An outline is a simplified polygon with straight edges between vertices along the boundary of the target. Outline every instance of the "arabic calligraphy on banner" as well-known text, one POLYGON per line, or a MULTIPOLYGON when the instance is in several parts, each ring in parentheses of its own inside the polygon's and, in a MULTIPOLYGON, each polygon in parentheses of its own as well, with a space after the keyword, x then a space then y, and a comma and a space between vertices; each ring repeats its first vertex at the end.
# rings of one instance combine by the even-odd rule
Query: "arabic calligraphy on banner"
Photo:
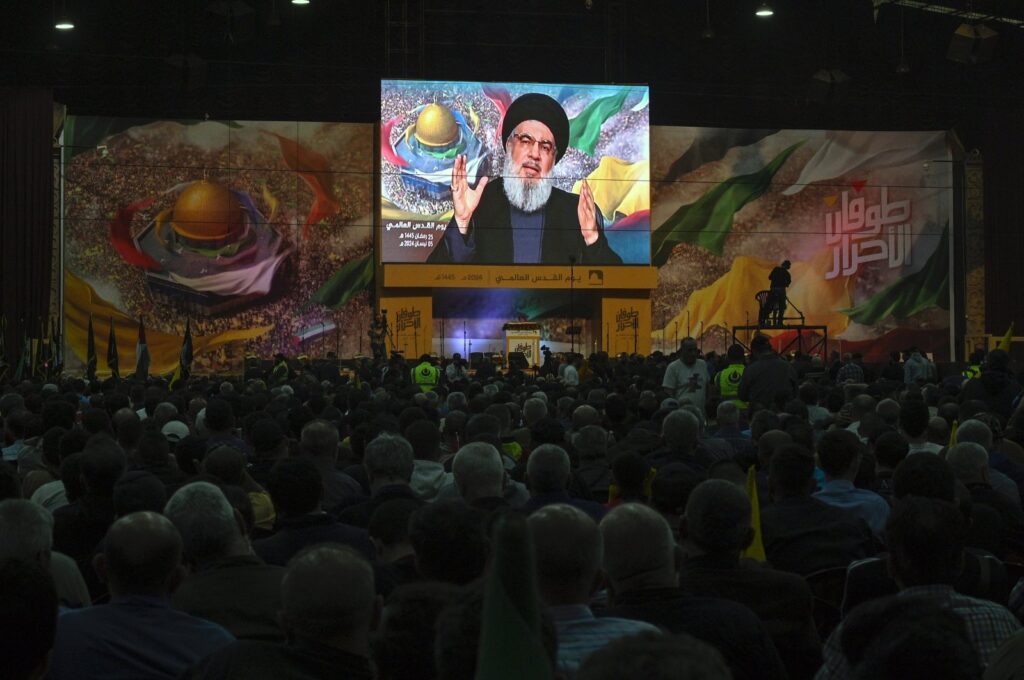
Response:
POLYGON ((594 268, 581 265, 570 270, 568 266, 536 265, 509 265, 505 266, 463 265, 458 266, 417 264, 413 265, 384 264, 384 286, 390 288, 408 287, 493 288, 536 288, 567 289, 571 286, 577 289, 654 289, 657 285, 657 268, 645 266, 611 266, 594 268))
POLYGON ((865 197, 850 198, 848 190, 842 192, 839 210, 825 214, 825 241, 827 246, 832 246, 833 262, 831 270, 824 275, 826 280, 855 274, 863 264, 879 261, 887 262, 890 270, 912 264, 911 205, 909 200, 888 201, 888 187, 882 187, 878 205, 868 205, 865 197))

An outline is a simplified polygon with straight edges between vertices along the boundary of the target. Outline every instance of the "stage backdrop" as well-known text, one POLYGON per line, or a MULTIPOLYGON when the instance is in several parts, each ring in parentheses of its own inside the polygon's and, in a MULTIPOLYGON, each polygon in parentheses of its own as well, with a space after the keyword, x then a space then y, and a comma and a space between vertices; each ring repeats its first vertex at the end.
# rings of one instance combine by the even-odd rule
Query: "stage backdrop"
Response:
MULTIPOLYGON (((883 360, 889 351, 916 346, 943 359, 950 355, 951 230, 953 226, 952 158, 945 132, 875 132, 675 128, 652 128, 652 263, 659 266, 659 284, 653 300, 653 348, 671 351, 685 334, 699 337, 705 349, 725 350, 732 326, 757 322, 756 292, 768 288, 768 272, 785 259, 792 261, 790 298, 809 324, 828 325, 831 349, 864 352, 869 359, 883 360)), ((793 334, 781 332, 776 342, 785 343, 793 334)))
MULTIPOLYGON (((364 353, 375 255, 372 251, 373 133, 371 126, 324 123, 160 121, 71 117, 65 129, 64 190, 64 294, 66 355, 69 370, 84 370, 88 321, 92 314, 101 376, 111 321, 116 331, 122 375, 132 371, 139 317, 145 321, 153 373, 173 370, 187 318, 192 320, 197 370, 237 370, 243 353, 364 353)), ((952 160, 945 133, 746 130, 651 127, 650 222, 634 265, 649 261, 660 268, 653 298, 651 349, 673 351, 678 337, 698 336, 705 350, 724 351, 733 326, 757 319, 755 293, 768 287, 767 273, 784 258, 793 262, 790 296, 810 324, 828 324, 832 349, 864 351, 872 360, 913 344, 943 359, 949 352, 950 231, 953 227, 952 160)), ((417 344, 432 336, 430 349, 442 351, 500 351, 504 344, 501 324, 514 319, 540 320, 543 338, 554 348, 570 347, 569 325, 583 327, 575 345, 590 352, 606 343, 613 315, 581 285, 575 292, 542 289, 530 284, 520 290, 438 288, 432 301, 434 328, 416 332, 417 344)), ((617 114, 597 123, 596 150, 615 136, 617 122, 645 112, 646 100, 629 94, 617 114)), ((474 113, 494 129, 499 109, 479 94, 461 101, 471 126, 474 113)), ((395 100, 386 122, 411 115, 412 100, 395 100)), ((382 184, 398 182, 395 167, 382 159, 382 184)), ((396 248, 423 260, 429 248, 396 248)), ((610 216, 645 213, 637 203, 610 216)), ((629 349, 627 328, 614 349, 629 349)), ((394 143, 396 132, 381 137, 394 143)))
POLYGON ((372 281, 372 126, 330 123, 219 121, 170 121, 69 117, 65 130, 64 181, 64 301, 66 356, 69 370, 84 370, 90 316, 95 335, 99 374, 104 376, 110 327, 115 330, 122 376, 133 372, 139 319, 144 321, 153 374, 174 370, 187 320, 191 321, 197 371, 237 370, 247 351, 266 357, 276 352, 321 356, 331 350, 347 356, 367 349, 365 334, 370 305, 368 291, 372 281))

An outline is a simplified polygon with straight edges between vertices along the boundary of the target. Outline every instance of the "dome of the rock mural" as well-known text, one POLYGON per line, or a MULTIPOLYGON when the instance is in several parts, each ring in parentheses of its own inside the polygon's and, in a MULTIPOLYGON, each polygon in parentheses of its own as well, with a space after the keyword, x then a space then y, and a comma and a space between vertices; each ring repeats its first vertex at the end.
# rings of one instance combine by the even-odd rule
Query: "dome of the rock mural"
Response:
POLYGON ((182 191, 174 205, 171 224, 176 234, 191 241, 204 242, 223 241, 239 234, 244 225, 243 209, 240 202, 233 192, 224 186, 204 180, 200 180, 193 183, 182 191))
POLYGON ((445 147, 457 142, 459 135, 459 125, 449 108, 441 104, 433 103, 424 107, 417 118, 414 133, 417 141, 427 147, 445 147))

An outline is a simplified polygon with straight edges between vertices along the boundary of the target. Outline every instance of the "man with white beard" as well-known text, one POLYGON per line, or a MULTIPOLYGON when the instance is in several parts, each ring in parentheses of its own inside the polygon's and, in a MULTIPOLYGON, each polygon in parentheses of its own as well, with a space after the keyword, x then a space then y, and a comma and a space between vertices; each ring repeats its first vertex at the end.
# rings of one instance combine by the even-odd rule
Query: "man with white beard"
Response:
POLYGON ((502 132, 506 152, 501 179, 480 178, 475 188, 470 186, 467 177, 465 156, 457 156, 452 173, 453 217, 427 262, 546 264, 621 264, 622 260, 610 247, 602 229, 601 215, 588 184, 584 181, 579 197, 554 187, 550 171, 567 150, 569 138, 569 121, 560 104, 549 96, 530 92, 519 97, 510 106, 502 122, 502 132))

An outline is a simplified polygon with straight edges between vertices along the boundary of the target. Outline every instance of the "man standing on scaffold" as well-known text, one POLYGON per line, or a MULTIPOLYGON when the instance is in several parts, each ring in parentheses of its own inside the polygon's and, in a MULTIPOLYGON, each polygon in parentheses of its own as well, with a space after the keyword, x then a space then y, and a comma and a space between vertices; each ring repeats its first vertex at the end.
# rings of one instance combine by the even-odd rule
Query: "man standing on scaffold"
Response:
POLYGON ((791 276, 789 272, 791 264, 789 260, 785 260, 771 271, 769 275, 770 287, 770 294, 767 302, 768 312, 765 316, 770 325, 782 326, 784 321, 784 314, 787 307, 787 296, 786 291, 791 282, 791 276))

